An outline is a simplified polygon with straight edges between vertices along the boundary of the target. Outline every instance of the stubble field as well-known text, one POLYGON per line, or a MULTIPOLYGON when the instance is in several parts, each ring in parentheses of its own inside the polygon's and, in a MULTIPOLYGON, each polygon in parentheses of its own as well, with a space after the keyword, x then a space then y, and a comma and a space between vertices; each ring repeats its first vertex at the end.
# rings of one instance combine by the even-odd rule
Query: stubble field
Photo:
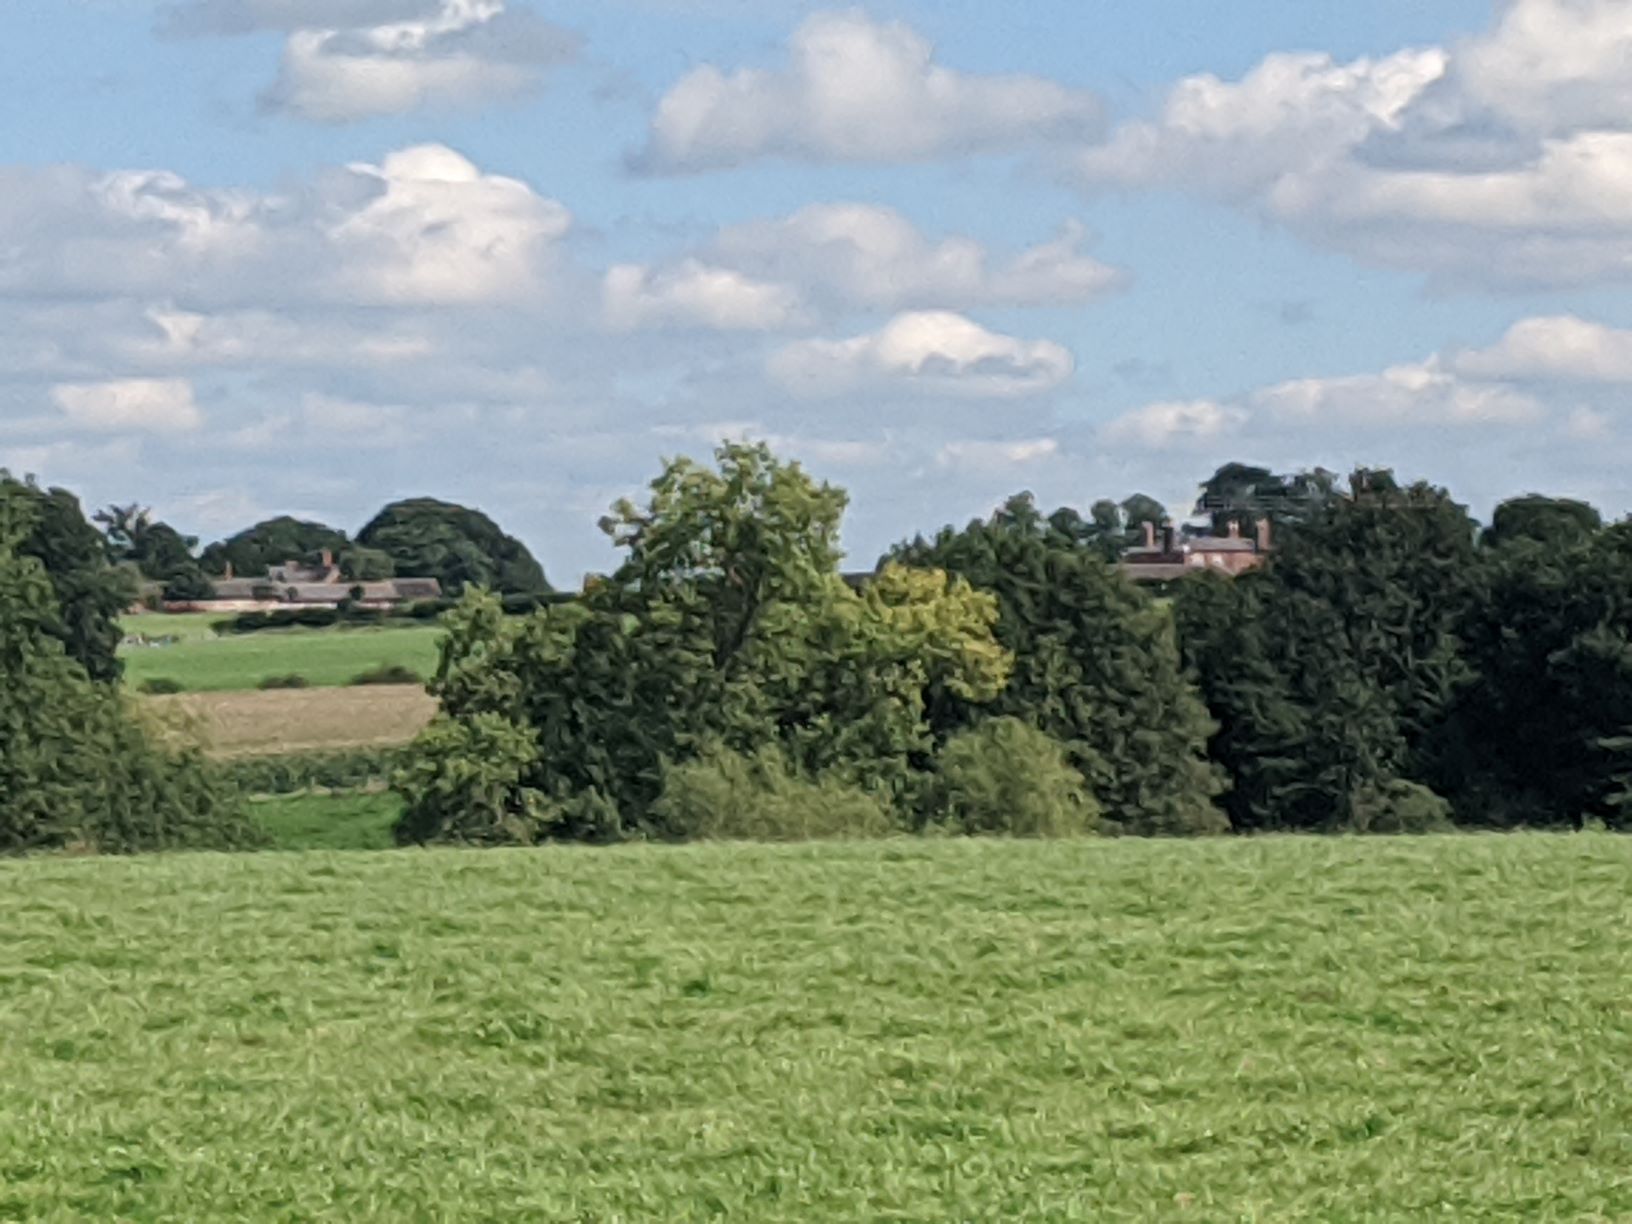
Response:
POLYGON ((1632 1213, 1631 841, 1592 835, 1147 843, 890 842, 855 846, 304 854, 0 862, 0 1218, 499 1219, 1619 1219, 1632 1213))

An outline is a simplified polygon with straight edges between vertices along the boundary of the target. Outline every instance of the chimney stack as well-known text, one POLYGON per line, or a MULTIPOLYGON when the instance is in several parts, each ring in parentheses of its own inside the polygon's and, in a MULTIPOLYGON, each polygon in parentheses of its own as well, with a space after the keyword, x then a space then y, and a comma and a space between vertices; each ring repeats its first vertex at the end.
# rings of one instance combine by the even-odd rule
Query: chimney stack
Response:
POLYGON ((1227 537, 1232 540, 1239 539, 1241 535, 1241 528, 1239 520, 1231 519, 1228 524, 1227 529, 1227 537))
POLYGON ((1147 520, 1142 524, 1144 544, 1145 549, 1154 549, 1156 542, 1156 525, 1152 522, 1147 520))
POLYGON ((1174 551, 1175 543, 1175 530, 1173 522, 1169 521, 1163 524, 1162 539, 1164 553, 1170 554, 1174 551))
POLYGON ((326 548, 321 551, 321 564, 325 570, 333 568, 334 563, 334 559, 332 550, 326 548))
POLYGON ((1271 550, 1272 542, 1272 522, 1267 516, 1259 520, 1256 533, 1257 537, 1257 550, 1261 553, 1266 553, 1271 550))

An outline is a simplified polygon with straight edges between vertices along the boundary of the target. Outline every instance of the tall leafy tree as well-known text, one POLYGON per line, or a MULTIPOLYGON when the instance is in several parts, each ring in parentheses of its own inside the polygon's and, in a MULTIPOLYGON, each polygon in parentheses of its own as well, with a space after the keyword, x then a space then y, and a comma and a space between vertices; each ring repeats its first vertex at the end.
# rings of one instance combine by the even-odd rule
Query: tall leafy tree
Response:
POLYGON ((78 499, 64 489, 43 489, 31 480, 17 480, 0 469, 0 510, 14 525, 16 554, 38 560, 52 588, 53 608, 45 627, 94 681, 115 682, 123 671, 116 652, 122 635, 118 619, 135 598, 137 588, 126 572, 110 564, 103 536, 85 518, 78 499))
POLYGON ((541 566, 522 542, 504 533, 492 519, 480 511, 431 498, 417 498, 392 503, 380 511, 358 534, 357 545, 388 557, 398 576, 438 578, 447 593, 456 595, 469 587, 484 587, 505 594, 539 594, 550 590, 541 566))
MULTIPOLYGON (((945 528, 932 543, 902 546, 894 556, 901 564, 939 567, 996 596, 1000 612, 996 638, 1014 657, 1013 674, 989 713, 1020 718, 1058 740, 1087 779, 1107 821, 1136 834, 1177 834, 1219 831, 1224 821, 1214 802, 1222 780, 1205 753, 1212 726, 1198 692, 1184 675, 1169 615, 1092 550, 1069 545, 1038 512, 1028 496, 1015 497, 987 522, 975 522, 960 532, 945 528)), ((940 735, 981 720, 986 710, 954 702, 940 710, 940 735)))
POLYGON ((1201 487, 1194 513, 1208 516, 1215 534, 1225 534, 1233 523, 1244 535, 1252 535, 1265 520, 1281 528, 1305 521, 1338 494, 1336 474, 1319 468, 1304 472, 1277 474, 1267 468, 1233 461, 1220 467, 1201 487))
POLYGON ((1441 777, 1448 719, 1469 674, 1456 630, 1467 604, 1474 567, 1474 524, 1442 490, 1421 484, 1402 489, 1387 472, 1360 471, 1351 478, 1349 494, 1329 501, 1285 536, 1270 564, 1231 583, 1209 577, 1181 583, 1176 612, 1185 648, 1220 727, 1213 750, 1235 783, 1226 803, 1238 829, 1354 828, 1358 812, 1373 810, 1380 796, 1405 796, 1426 811, 1432 800, 1400 786, 1424 787, 1441 777))
POLYGON ((224 574, 229 566, 237 577, 260 577, 266 575, 269 568, 292 561, 313 563, 324 550, 336 556, 349 547, 349 540, 344 532, 326 525, 285 515, 267 519, 205 549, 201 561, 205 572, 218 576, 224 574))
POLYGON ((1505 501, 1496 507, 1491 524, 1482 537, 1482 542, 1491 548, 1526 543, 1552 547, 1567 547, 1584 541, 1601 530, 1604 524, 1600 513, 1587 502, 1532 494, 1505 501))
POLYGON ((257 838, 235 801, 196 752, 176 749, 152 736, 115 686, 96 683, 59 638, 61 608, 43 561, 21 549, 36 532, 43 505, 15 495, 0 494, 0 853, 72 846, 114 852, 181 847, 228 847, 252 844, 257 838))
POLYGON ((195 554, 199 540, 181 534, 169 525, 153 518, 151 510, 133 504, 108 506, 95 514, 94 521, 101 526, 107 538, 109 553, 115 562, 133 567, 145 581, 161 584, 167 597, 186 599, 209 597, 210 585, 195 554))

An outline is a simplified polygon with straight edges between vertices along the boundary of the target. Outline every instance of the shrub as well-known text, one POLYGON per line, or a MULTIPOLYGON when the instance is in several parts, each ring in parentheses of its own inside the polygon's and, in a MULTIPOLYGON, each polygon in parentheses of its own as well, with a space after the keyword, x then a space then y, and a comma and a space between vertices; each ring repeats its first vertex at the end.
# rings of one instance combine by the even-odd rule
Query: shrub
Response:
POLYGON ((166 677, 154 677, 142 681, 138 691, 145 695, 171 695, 185 692, 185 686, 175 679, 166 677))
POLYGON ((252 795, 290 795, 316 790, 354 790, 389 781, 403 762, 403 751, 396 748, 358 749, 335 752, 305 752, 235 758, 223 764, 222 770, 241 792, 252 795))
POLYGON ((386 664, 362 673, 352 678, 348 683, 352 686, 376 686, 409 685, 420 686, 424 683, 423 678, 411 668, 400 664, 386 664))
POLYGON ((1423 785, 1397 778, 1362 788, 1352 799, 1349 827, 1352 832, 1380 834, 1421 834, 1449 830, 1453 825, 1451 805, 1447 800, 1423 785))
POLYGON ((309 687, 309 682, 307 678, 297 673, 270 676, 265 678, 259 683, 258 688, 263 691, 270 690, 303 689, 309 687))
POLYGON ((394 831, 399 845, 444 842, 484 845, 529 845, 552 836, 552 827, 565 816, 541 792, 525 787, 521 781, 536 758, 536 747, 528 730, 499 715, 484 713, 459 721, 441 715, 414 741, 392 783, 408 804, 394 831))
POLYGON ((882 837, 899 830, 883 803, 874 796, 831 775, 811 779, 794 772, 780 752, 767 748, 752 756, 717 749, 687 763, 665 766, 662 792, 650 811, 664 833, 674 836, 704 839, 779 841, 882 837))
POLYGON ((1015 718, 991 719, 949 740, 939 755, 938 770, 930 788, 929 822, 970 835, 992 834, 1031 837, 1067 837, 1093 832, 1099 824, 1100 810, 1080 773, 1071 766, 1062 747, 1042 732, 1015 718))

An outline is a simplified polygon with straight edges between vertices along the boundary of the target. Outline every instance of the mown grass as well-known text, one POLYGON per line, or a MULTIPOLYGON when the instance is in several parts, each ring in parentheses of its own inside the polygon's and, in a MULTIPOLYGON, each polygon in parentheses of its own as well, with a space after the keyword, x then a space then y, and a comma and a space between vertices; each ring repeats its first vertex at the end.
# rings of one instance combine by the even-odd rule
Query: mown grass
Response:
POLYGON ((270 837, 274 848, 282 850, 385 850, 395 845, 392 830, 402 811, 402 801, 390 793, 349 793, 330 795, 309 795, 263 799, 251 804, 252 815, 270 837))
POLYGON ((1631 841, 1589 836, 1070 844, 899 842, 856 846, 316 854, 11 862, 0 875, 0 1218, 387 1220, 1619 1219, 1632 1214, 1631 841))
POLYGON ((144 633, 152 637, 170 635, 182 638, 173 645, 128 647, 122 650, 127 688, 138 692, 145 681, 160 678, 176 681, 187 692, 252 690, 269 677, 299 674, 315 687, 346 685, 362 673, 384 666, 402 665, 426 679, 436 667, 441 630, 435 625, 280 630, 219 637, 208 631, 207 618, 176 616, 131 618, 124 623, 127 633, 144 633))

